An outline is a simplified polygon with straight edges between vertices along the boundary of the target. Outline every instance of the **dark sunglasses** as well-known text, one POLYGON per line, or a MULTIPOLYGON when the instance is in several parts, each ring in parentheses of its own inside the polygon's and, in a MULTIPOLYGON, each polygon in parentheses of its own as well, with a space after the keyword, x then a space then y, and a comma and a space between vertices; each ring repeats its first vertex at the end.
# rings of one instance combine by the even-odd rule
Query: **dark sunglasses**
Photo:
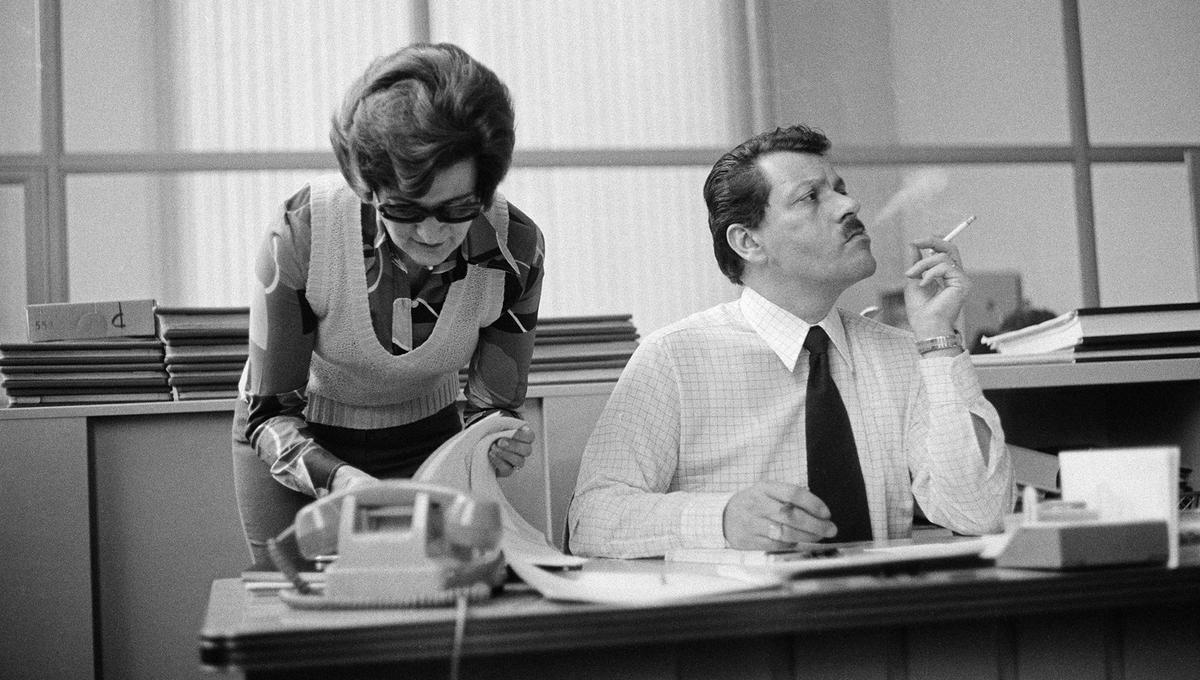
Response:
POLYGON ((389 221, 408 224, 419 224, 431 216, 441 223, 461 223, 473 220, 481 214, 483 207, 482 202, 475 201, 465 203, 441 204, 430 208, 408 203, 399 203, 377 204, 376 211, 385 219, 389 221))

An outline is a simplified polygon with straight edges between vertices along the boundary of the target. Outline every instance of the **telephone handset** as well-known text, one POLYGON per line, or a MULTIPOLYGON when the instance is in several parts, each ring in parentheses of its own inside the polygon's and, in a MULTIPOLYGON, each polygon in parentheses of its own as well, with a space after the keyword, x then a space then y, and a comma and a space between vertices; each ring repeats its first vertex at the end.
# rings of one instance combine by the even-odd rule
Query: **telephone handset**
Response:
POLYGON ((280 598, 297 607, 377 607, 448 603, 465 594, 471 598, 486 597, 505 577, 505 564, 499 547, 502 529, 500 508, 496 502, 477 499, 459 489, 408 480, 383 480, 325 496, 299 510, 293 525, 268 544, 274 562, 296 587, 296 592, 283 591, 280 598), (338 556, 325 571, 323 593, 305 581, 278 543, 293 537, 302 555, 309 559, 334 553, 338 556))

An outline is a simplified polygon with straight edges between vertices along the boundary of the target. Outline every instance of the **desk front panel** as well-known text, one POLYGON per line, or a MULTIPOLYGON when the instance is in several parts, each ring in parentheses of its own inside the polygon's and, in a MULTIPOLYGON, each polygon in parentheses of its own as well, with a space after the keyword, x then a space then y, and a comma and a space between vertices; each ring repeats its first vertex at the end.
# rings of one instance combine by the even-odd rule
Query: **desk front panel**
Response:
MULTIPOLYGON (((466 625, 464 677, 712 677, 945 678, 1193 677, 1200 666, 1200 566, 1177 569, 1142 568, 1066 574, 987 569, 886 576, 852 576, 797 580, 784 589, 738 594, 685 604, 633 607, 549 602, 519 587, 497 599, 471 607, 466 625)), ((271 594, 249 594, 236 579, 215 582, 201 639, 201 659, 217 668, 242 670, 252 677, 280 677, 278 673, 317 669, 328 678, 350 668, 354 677, 371 677, 371 673, 444 669, 453 644, 453 608, 339 613, 290 611, 271 594)))

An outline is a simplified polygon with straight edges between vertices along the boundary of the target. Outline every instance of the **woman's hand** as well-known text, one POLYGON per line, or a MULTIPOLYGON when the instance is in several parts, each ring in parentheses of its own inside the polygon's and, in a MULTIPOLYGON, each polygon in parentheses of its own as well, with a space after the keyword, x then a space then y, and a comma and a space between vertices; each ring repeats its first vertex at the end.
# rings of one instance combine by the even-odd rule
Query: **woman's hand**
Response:
POLYGON ((496 473, 497 477, 506 477, 524 465, 526 459, 532 452, 532 443, 535 438, 532 428, 527 425, 522 425, 509 437, 503 437, 494 441, 489 450, 488 454, 489 460, 496 473))
POLYGON ((330 494, 375 482, 377 478, 356 468, 349 465, 342 465, 335 470, 332 480, 330 482, 330 494))

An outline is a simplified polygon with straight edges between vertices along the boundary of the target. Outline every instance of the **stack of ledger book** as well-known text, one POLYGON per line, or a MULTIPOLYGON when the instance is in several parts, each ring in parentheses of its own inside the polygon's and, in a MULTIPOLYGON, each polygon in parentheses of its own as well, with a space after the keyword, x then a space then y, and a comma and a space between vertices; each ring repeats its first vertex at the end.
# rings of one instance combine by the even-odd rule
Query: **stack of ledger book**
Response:
POLYGON ((616 382, 637 345, 638 335, 630 314, 539 318, 528 381, 530 385, 600 382, 616 382))
POLYGON ((0 387, 6 395, 10 406, 34 406, 159 401, 171 401, 171 392, 163 362, 164 352, 162 342, 152 338, 114 338, 92 340, 69 340, 0 344, 0 387))
POLYGON ((1035 325, 983 338, 983 342, 1000 355, 1013 357, 1036 356, 1073 362, 1159 358, 1200 357, 1200 302, 1151 305, 1081 308, 1035 325))
POLYGON ((246 307, 160 307, 156 309, 158 333, 165 348, 165 365, 171 392, 176 400, 226 399, 236 397, 239 378, 248 355, 249 311, 246 307))
MULTIPOLYGON (((527 383, 532 386, 578 383, 616 382, 637 345, 638 335, 630 314, 545 317, 539 319, 527 383)), ((468 371, 464 368, 460 373, 460 383, 465 386, 468 371)))

